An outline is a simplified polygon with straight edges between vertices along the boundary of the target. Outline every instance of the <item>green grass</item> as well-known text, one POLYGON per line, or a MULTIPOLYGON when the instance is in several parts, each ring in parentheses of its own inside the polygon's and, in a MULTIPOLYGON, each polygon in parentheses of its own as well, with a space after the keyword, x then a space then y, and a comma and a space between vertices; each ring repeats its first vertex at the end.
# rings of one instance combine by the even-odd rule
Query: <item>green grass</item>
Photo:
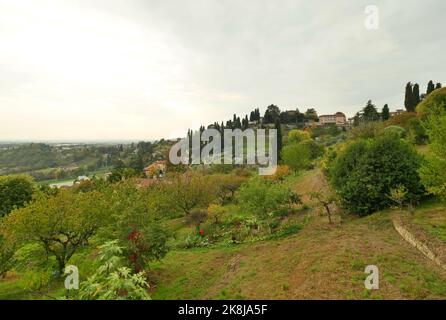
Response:
POLYGON ((436 238, 442 241, 446 244, 446 209, 442 203, 437 201, 431 201, 417 209, 413 216, 411 217, 410 222, 422 228, 425 232, 431 236, 436 238))

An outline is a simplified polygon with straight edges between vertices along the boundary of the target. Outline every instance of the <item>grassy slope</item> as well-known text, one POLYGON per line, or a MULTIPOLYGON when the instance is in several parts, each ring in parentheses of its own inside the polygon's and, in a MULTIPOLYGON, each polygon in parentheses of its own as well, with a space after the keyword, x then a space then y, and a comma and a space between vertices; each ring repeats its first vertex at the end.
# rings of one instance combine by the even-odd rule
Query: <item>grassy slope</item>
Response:
POLYGON ((446 245, 446 209, 443 204, 435 201, 430 202, 426 203, 419 208, 415 214, 411 217, 410 222, 422 228, 427 234, 440 240, 446 245))
MULTIPOLYGON (((363 219, 355 219, 329 226, 326 217, 316 216, 301 232, 283 240, 258 242, 253 244, 204 249, 180 250, 170 252, 164 260, 153 266, 151 273, 151 280, 155 284, 152 294, 154 299, 323 299, 362 299, 366 298, 387 299, 401 299, 446 298, 446 272, 427 260, 416 250, 399 237, 392 225, 390 218, 391 212, 382 212, 363 219), (364 267, 370 264, 378 265, 380 272, 380 290, 371 292, 364 289, 364 267)), ((304 176, 296 190, 305 191, 320 190, 324 183, 319 172, 314 171, 304 176)))

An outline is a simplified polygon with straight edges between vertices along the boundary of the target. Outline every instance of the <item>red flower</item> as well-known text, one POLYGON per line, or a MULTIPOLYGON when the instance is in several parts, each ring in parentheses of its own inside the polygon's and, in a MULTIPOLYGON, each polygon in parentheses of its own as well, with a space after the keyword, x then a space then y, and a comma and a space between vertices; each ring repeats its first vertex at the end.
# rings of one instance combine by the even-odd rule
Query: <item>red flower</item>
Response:
POLYGON ((204 236, 204 231, 205 230, 201 229, 199 231, 200 236, 204 236))

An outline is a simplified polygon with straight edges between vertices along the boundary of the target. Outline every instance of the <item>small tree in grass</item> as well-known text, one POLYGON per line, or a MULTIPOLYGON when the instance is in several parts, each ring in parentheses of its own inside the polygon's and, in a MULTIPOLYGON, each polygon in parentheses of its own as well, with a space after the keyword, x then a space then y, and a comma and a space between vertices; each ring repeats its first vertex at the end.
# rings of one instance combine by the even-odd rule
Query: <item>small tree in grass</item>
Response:
POLYGON ((62 274, 66 264, 77 250, 88 243, 88 241, 104 223, 108 214, 102 198, 98 192, 82 193, 75 194, 68 191, 61 191, 57 196, 51 197, 39 196, 32 202, 27 207, 15 210, 5 217, 2 223, 2 231, 7 241, 18 242, 34 242, 38 243, 43 247, 47 254, 55 257, 58 264, 59 273, 62 274))
POLYGON ((311 192, 310 194, 310 198, 314 200, 317 200, 318 204, 322 206, 324 208, 329 220, 329 223, 332 224, 332 212, 330 208, 332 204, 336 203, 336 199, 335 195, 321 192, 311 192))

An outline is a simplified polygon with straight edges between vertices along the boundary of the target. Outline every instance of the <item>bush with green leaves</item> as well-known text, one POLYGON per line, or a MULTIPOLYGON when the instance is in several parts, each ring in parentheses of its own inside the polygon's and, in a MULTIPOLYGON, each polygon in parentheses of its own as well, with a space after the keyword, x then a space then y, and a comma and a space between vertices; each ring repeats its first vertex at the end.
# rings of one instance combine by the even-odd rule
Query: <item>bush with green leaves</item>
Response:
POLYGON ((31 200, 34 192, 34 185, 33 181, 31 177, 26 175, 12 175, 10 176, 0 176, 0 217, 5 215, 12 211, 13 209, 22 207, 31 200))
POLYGON ((7 244, 3 236, 1 234, 0 237, 0 280, 6 273, 6 272, 10 270, 14 263, 13 257, 14 255, 14 250, 13 246, 7 244))
POLYGON ((446 117, 446 104, 442 103, 440 104, 430 106, 429 115, 424 120, 424 127, 428 136, 429 136, 430 143, 429 147, 432 152, 428 155, 419 172, 423 183, 429 192, 446 200, 446 117))
POLYGON ((109 218, 109 223, 100 232, 101 239, 108 240, 119 239, 119 245, 124 247, 126 255, 134 270, 138 271, 145 268, 151 261, 160 259, 168 252, 167 242, 168 236, 168 232, 160 226, 160 221, 163 217, 164 213, 163 208, 159 203, 163 203, 164 196, 161 189, 155 187, 146 189, 137 187, 133 182, 124 182, 117 185, 113 185, 111 189, 107 191, 106 196, 109 218))
POLYGON ((118 240, 105 243, 100 247, 99 260, 101 264, 94 274, 80 284, 79 292, 75 292, 74 298, 85 300, 151 300, 150 296, 148 292, 149 285, 143 272, 133 273, 131 269, 125 266, 123 255, 123 248, 118 245, 118 240))
POLYGON ((253 177, 238 190, 236 194, 236 198, 242 210, 246 213, 255 215, 262 218, 266 218, 272 215, 281 208, 286 207, 288 208, 293 200, 295 200, 295 196, 287 184, 274 182, 269 179, 265 179, 261 177, 253 177))
POLYGON ((308 146, 302 143, 292 143, 283 147, 282 152, 282 162, 288 166, 291 169, 296 172, 307 169, 311 162, 311 154, 310 150, 308 146))
POLYGON ((446 110, 446 87, 432 91, 419 105, 418 105, 416 109, 418 116, 422 118, 422 119, 426 119, 429 115, 433 115, 438 114, 439 111, 438 106, 442 106, 446 110))
POLYGON ((335 160, 331 162, 331 166, 328 171, 332 185, 340 197, 343 207, 353 213, 363 216, 393 205, 389 195, 392 189, 403 186, 408 190, 404 201, 415 203, 425 193, 417 171, 420 166, 421 158, 410 144, 393 135, 384 135, 377 138, 355 141, 342 150, 335 160))

